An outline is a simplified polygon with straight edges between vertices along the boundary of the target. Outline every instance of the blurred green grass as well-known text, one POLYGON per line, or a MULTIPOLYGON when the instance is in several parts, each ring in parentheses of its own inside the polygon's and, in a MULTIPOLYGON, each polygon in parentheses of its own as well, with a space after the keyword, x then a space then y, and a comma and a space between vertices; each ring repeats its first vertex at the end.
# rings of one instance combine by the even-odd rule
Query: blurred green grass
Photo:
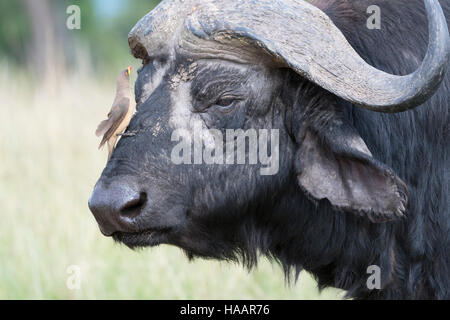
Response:
POLYGON ((98 140, 93 133, 97 124, 108 111, 114 92, 114 78, 106 83, 96 81, 94 75, 72 75, 57 85, 37 88, 34 84, 29 82, 27 73, 22 74, 3 65, 0 72, 0 94, 2 98, 0 122, 0 299, 340 299, 343 291, 328 289, 319 294, 314 280, 307 273, 302 273, 298 282, 290 287, 285 284, 281 268, 262 259, 257 269, 249 273, 240 266, 222 262, 197 260, 190 263, 179 249, 165 246, 134 252, 102 236, 87 206, 88 197, 106 161, 106 150, 97 151, 98 140), (81 271, 81 289, 69 290, 66 285, 68 277, 67 268, 72 265, 79 266, 81 271))

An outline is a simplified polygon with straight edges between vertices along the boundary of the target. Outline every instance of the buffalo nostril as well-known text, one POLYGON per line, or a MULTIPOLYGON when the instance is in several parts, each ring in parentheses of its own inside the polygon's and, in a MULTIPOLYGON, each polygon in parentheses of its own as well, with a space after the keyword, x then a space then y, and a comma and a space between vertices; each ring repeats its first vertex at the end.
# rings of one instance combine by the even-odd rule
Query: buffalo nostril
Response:
POLYGON ((122 178, 106 185, 102 182, 97 183, 89 201, 89 206, 103 234, 107 235, 111 235, 117 232, 134 232, 136 229, 134 218, 141 214, 148 200, 146 192, 138 192, 139 186, 133 180, 129 180, 122 178))
POLYGON ((130 217, 128 218, 133 218, 139 215, 144 207, 147 201, 147 194, 144 192, 140 192, 142 193, 137 194, 135 198, 131 199, 120 208, 120 214, 123 216, 130 217))

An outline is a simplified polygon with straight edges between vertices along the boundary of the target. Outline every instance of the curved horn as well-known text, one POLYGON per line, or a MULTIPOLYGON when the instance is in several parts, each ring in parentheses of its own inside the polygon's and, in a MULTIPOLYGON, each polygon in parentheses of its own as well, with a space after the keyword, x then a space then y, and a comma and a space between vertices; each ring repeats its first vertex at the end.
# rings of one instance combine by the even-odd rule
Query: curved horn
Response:
POLYGON ((143 18, 130 33, 128 42, 137 56, 144 46, 147 53, 157 48, 162 39, 169 39, 183 24, 197 37, 224 43, 233 39, 239 39, 244 46, 249 42, 265 50, 279 62, 290 67, 301 75, 340 97, 362 107, 379 112, 401 112, 415 107, 423 103, 434 94, 443 80, 450 53, 450 41, 446 20, 438 0, 424 0, 429 21, 429 44, 426 56, 418 70, 408 76, 398 76, 386 73, 371 66, 363 60, 351 46, 329 17, 319 9, 305 1, 297 0, 260 0, 256 1, 240 0, 231 1, 223 0, 166 0, 161 4, 159 9, 143 18))

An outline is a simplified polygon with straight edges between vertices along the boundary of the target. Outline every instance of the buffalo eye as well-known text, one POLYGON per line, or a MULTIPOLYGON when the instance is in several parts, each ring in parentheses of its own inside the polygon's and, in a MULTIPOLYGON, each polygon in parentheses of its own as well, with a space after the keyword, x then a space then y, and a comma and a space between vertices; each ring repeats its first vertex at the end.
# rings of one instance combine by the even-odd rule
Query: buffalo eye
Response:
POLYGON ((223 111, 230 111, 233 109, 237 102, 237 99, 233 98, 222 98, 218 100, 211 106, 218 108, 223 111))

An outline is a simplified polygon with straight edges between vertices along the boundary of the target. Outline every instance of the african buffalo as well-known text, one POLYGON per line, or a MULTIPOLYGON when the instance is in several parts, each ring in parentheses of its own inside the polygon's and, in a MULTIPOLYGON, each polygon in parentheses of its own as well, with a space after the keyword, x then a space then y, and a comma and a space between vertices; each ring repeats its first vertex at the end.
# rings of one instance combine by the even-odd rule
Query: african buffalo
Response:
POLYGON ((450 192, 449 188, 450 120, 449 98, 450 78, 445 72, 449 57, 449 36, 447 22, 450 17, 450 1, 434 0, 260 0, 256 1, 218 0, 166 0, 139 21, 129 34, 129 42, 133 55, 143 61, 135 86, 137 111, 95 187, 89 205, 103 233, 132 248, 168 244, 182 248, 189 256, 241 261, 248 267, 254 266, 260 253, 280 262, 288 276, 305 269, 317 277, 320 287, 331 286, 347 290, 350 297, 383 299, 450 298, 450 192), (278 153, 278 170, 273 174, 261 174, 262 163, 174 163, 173 152, 178 143, 173 134, 178 129, 205 136, 233 129, 278 130, 278 145, 270 147, 270 153, 278 153), (381 29, 368 29, 367 7, 377 4, 381 10, 381 29), (380 269, 380 285, 377 289, 367 285, 371 265, 380 269))

